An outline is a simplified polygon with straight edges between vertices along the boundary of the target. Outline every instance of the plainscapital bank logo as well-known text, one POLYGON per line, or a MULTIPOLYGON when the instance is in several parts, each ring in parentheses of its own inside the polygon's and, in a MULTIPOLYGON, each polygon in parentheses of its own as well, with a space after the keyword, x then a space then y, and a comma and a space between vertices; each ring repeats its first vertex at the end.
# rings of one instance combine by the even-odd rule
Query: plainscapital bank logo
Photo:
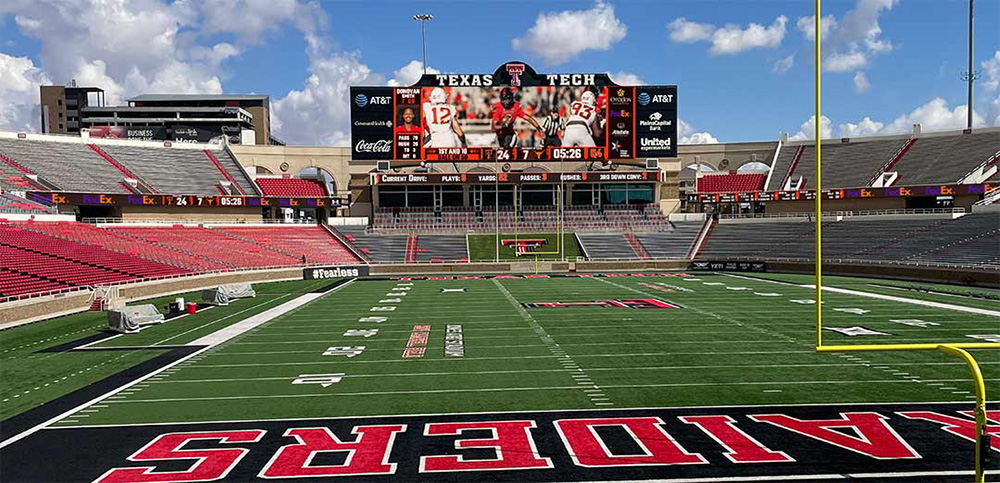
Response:
POLYGON ((368 97, 364 94, 357 94, 354 99, 355 104, 359 107, 361 108, 365 107, 368 103, 368 97))

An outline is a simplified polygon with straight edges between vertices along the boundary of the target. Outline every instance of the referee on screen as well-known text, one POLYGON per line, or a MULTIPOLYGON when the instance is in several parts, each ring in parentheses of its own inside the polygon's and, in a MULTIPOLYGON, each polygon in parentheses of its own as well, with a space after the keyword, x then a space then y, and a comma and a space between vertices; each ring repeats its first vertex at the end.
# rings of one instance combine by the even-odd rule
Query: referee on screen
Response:
POLYGON ((542 123, 542 128, 545 134, 545 146, 561 146, 561 141, 559 137, 559 133, 563 128, 562 121, 557 111, 553 110, 542 123))

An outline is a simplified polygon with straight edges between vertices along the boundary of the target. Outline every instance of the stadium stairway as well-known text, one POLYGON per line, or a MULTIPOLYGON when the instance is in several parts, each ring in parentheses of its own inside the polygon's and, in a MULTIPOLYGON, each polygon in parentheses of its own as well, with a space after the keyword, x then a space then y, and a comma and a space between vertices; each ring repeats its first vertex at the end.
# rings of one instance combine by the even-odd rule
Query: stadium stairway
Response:
POLYGON ((406 253, 405 251, 404 259, 405 263, 414 263, 416 262, 418 247, 417 249, 419 237, 414 235, 407 238, 406 253))
POLYGON ((649 253, 645 249, 642 244, 633 233, 627 232, 622 234, 630 246, 636 254, 640 259, 649 259, 650 257, 649 253))

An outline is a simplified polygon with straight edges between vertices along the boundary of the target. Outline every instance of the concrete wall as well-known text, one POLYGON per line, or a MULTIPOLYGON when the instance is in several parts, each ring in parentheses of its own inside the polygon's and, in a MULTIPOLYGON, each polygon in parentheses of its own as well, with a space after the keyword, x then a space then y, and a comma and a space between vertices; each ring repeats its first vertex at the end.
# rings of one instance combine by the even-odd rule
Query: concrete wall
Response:
POLYGON ((160 206, 122 206, 121 211, 121 218, 126 221, 137 221, 154 219, 159 220, 198 221, 205 221, 258 222, 262 221, 262 208, 258 207, 204 207, 187 209, 183 208, 160 206))

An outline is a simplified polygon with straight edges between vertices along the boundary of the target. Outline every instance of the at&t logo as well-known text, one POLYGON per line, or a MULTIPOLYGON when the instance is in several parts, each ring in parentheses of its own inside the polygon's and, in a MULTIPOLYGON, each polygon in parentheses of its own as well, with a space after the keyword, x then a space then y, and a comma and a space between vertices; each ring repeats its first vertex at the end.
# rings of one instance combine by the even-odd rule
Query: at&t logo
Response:
POLYGON ((364 94, 359 94, 355 96, 354 101, 357 106, 361 108, 365 107, 368 103, 368 97, 364 94))

